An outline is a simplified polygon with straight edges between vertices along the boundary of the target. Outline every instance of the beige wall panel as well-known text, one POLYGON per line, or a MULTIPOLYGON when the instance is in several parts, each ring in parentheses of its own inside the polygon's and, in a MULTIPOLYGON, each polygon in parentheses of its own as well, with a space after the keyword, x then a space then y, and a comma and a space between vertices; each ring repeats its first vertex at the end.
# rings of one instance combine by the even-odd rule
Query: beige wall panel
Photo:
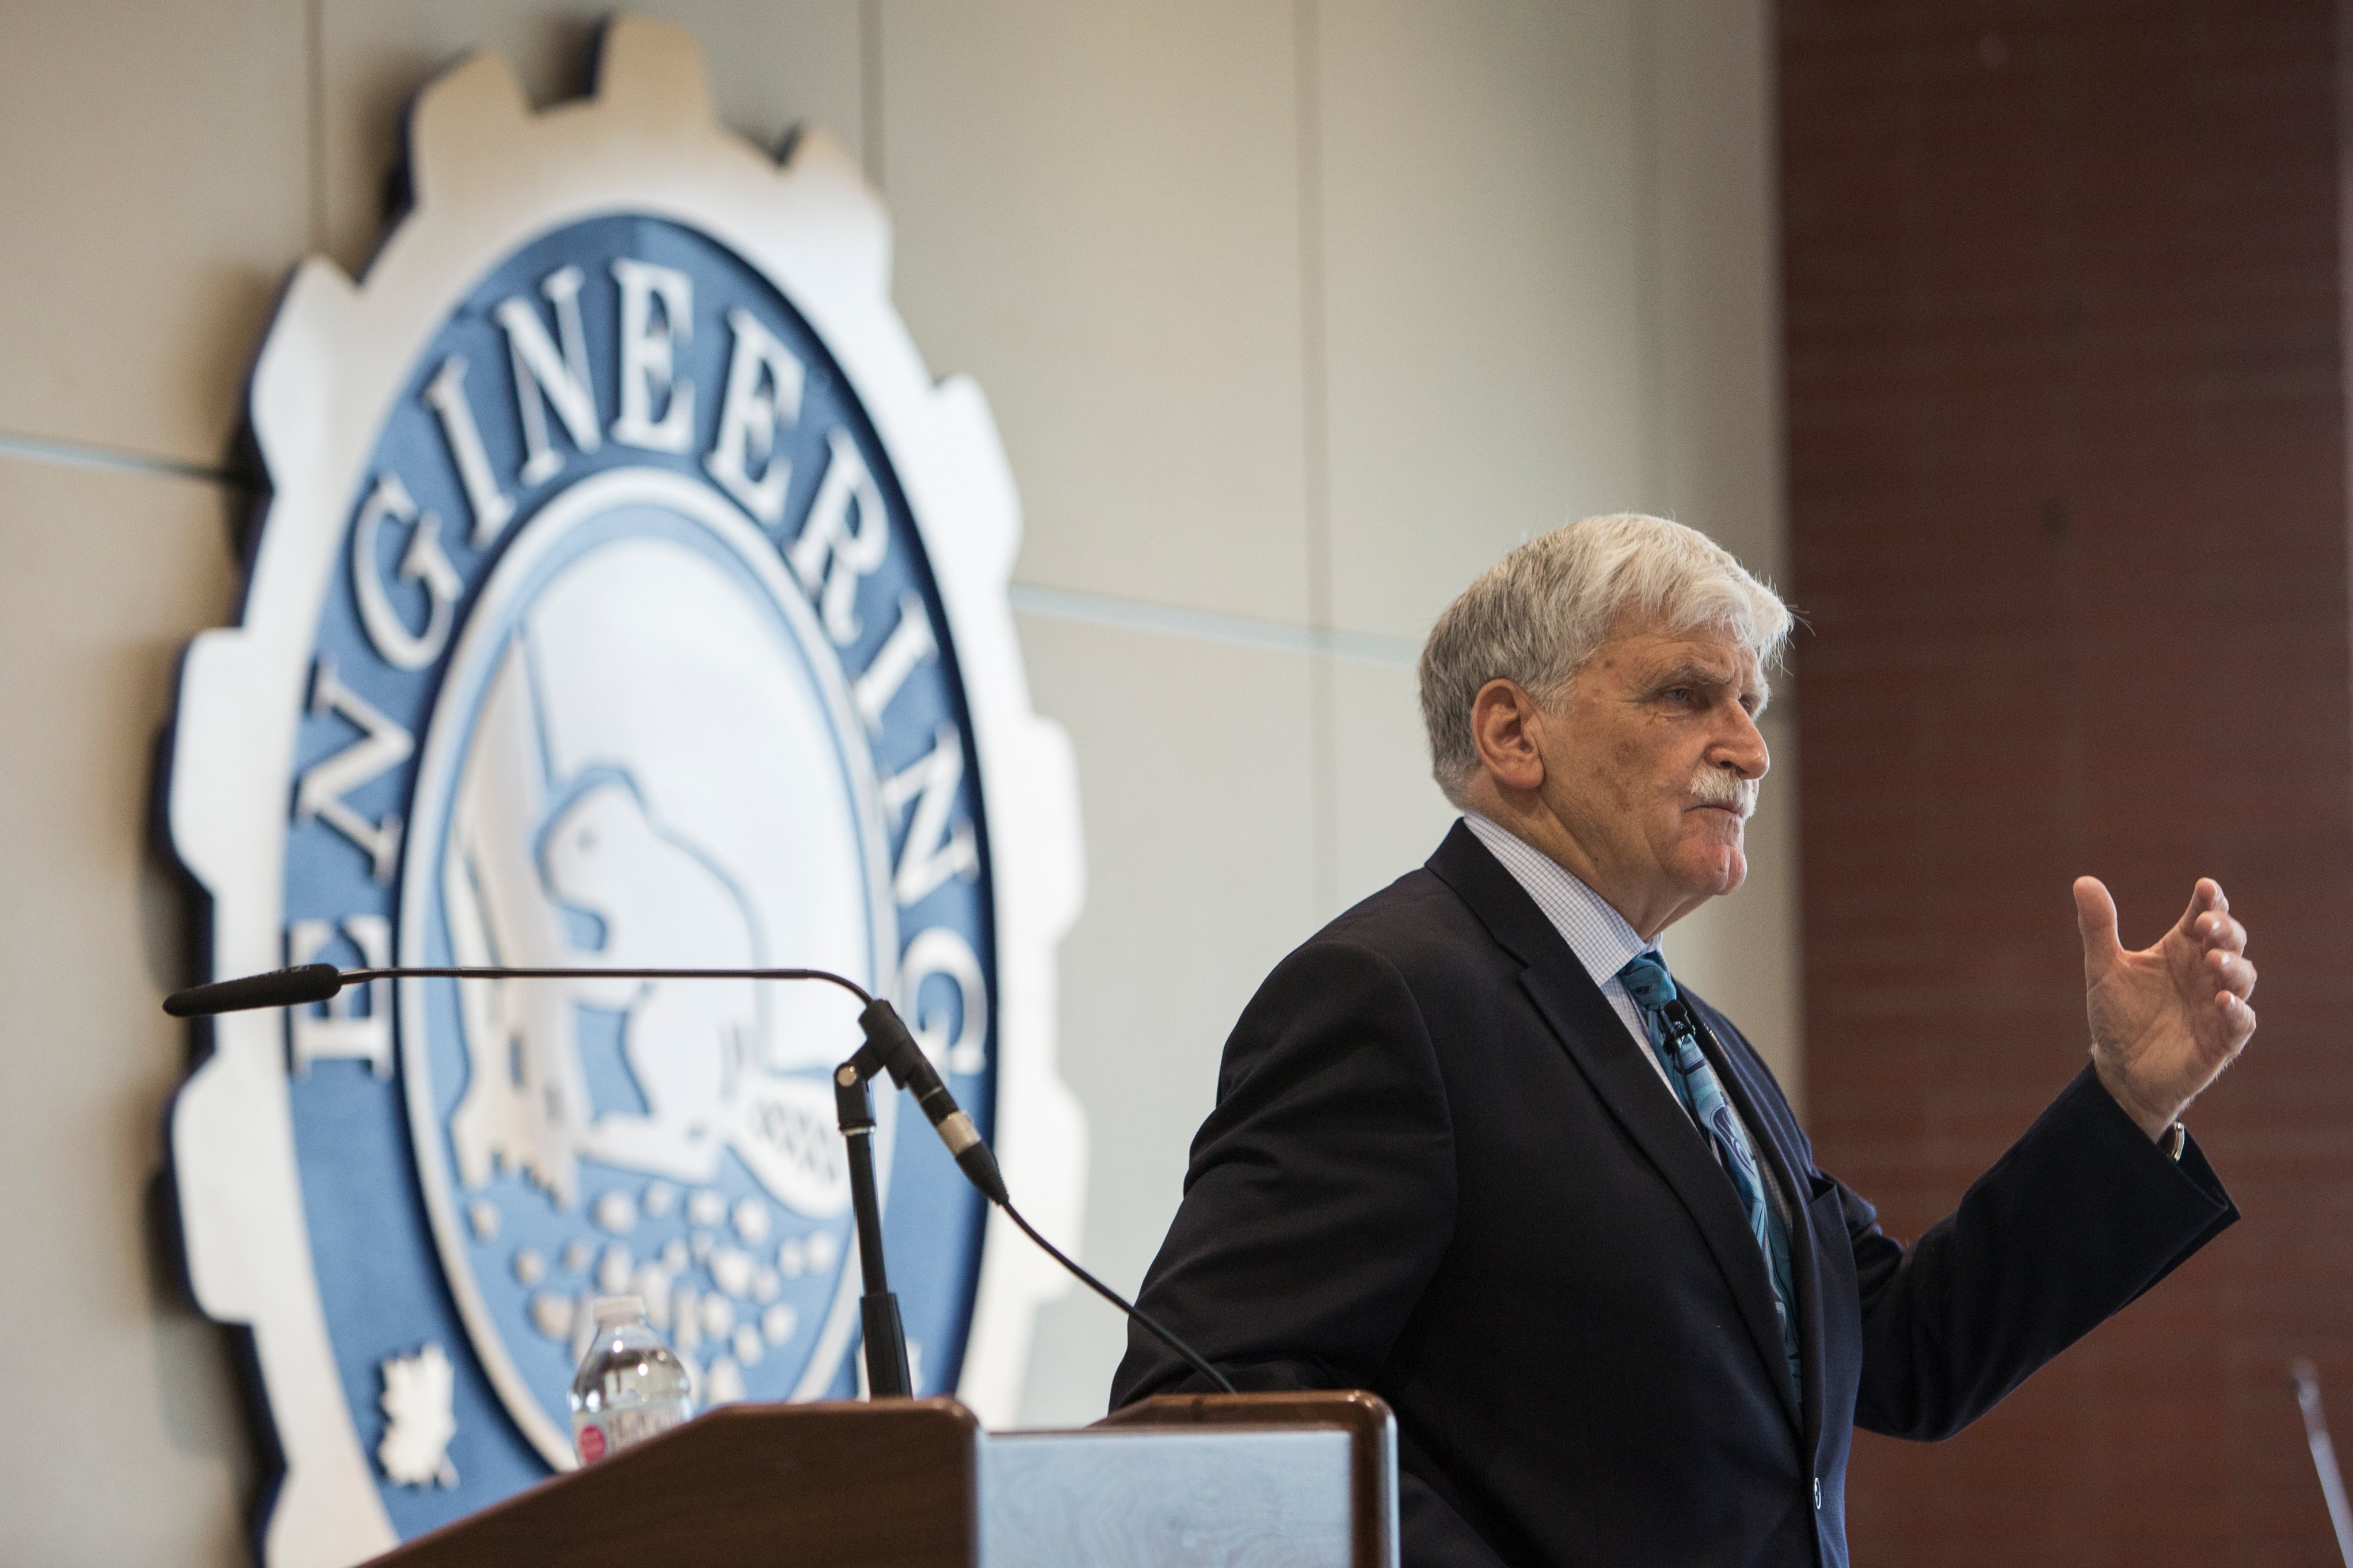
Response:
POLYGON ((0 1429, 0 1560, 26 1564, 243 1564, 243 1512, 251 1479, 252 1436, 238 1408, 227 1335, 201 1320, 179 1299, 172 1251, 153 1232, 149 1184, 162 1164, 162 1110, 183 1073, 188 1034, 158 1010, 163 994, 185 981, 184 910, 176 889, 144 849, 154 746, 185 638, 227 616, 233 587, 225 493, 211 485, 0 459, 0 859, 9 884, 0 905, 0 988, 12 998, 0 1113, 0 1255, 10 1260, 0 1331, 18 1349, 7 1372, 15 1415, 0 1429))
POLYGON ((1057 5, 1021 0, 890 0, 883 5, 881 163, 899 237, 897 301, 935 371, 971 371, 988 392, 1024 497, 1027 527, 1018 576, 1039 584, 1294 622, 1306 618, 1297 111, 1292 8, 1254 0, 1057 5))
MULTIPOLYGON (((380 240, 403 111, 416 90, 438 70, 479 47, 491 47, 512 63, 533 100, 543 106, 586 91, 596 26, 616 7, 600 0, 407 0, 395 6, 374 0, 323 0, 320 23, 324 91, 322 158, 322 244, 347 270, 363 266, 380 240)), ((858 0, 633 0, 624 9, 681 25, 702 45, 720 121, 772 151, 797 123, 817 123, 854 152, 863 141, 860 41, 858 0)))
MULTIPOLYGON (((1190 1138, 1213 1104, 1221 1047, 1246 1001, 1280 958, 1312 932, 1306 658, 1022 616, 1018 621, 1037 709, 1069 728, 1079 761, 1087 861, 1087 907, 1060 950, 1060 1059, 1063 1076, 1086 1107, 1091 1151, 1082 1260, 1116 1289, 1133 1292, 1157 1249, 1178 1201, 1190 1138)), ((1041 1313, 1021 1417, 1037 1426, 1088 1421, 1103 1415, 1125 1333, 1124 1320, 1098 1298, 1078 1289, 1041 1313)))
POLYGON ((127 0, 24 0, 0 16, 0 434, 143 452, 207 465, 220 461, 240 416, 242 379, 284 270, 302 250, 310 226, 304 10, 298 0, 224 0, 158 6, 127 0))
POLYGON ((1435 849, 1459 815, 1433 783, 1413 668, 1401 665, 1335 658, 1332 666, 1336 762, 1334 812, 1337 859, 1336 913, 1420 866, 1435 849))
POLYGON ((1646 96, 1654 175, 1658 506, 1718 540, 1757 572, 1775 578, 1785 574, 1776 213, 1768 9, 1764 0, 1660 0, 1651 11, 1652 91, 1646 96))
POLYGON ((1524 537, 1587 512, 1641 506, 1646 500, 1635 26, 1625 1, 1459 5, 1441 0, 1346 0, 1322 7, 1320 65, 1328 362, 1334 621, 1344 628, 1419 637, 1453 594, 1524 537))

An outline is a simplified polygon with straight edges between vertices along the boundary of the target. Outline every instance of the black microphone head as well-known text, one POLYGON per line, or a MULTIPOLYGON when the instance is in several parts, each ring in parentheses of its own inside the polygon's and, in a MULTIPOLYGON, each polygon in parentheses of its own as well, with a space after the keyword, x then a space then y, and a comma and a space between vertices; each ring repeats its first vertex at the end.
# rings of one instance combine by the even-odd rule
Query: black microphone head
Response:
POLYGON ((188 1017, 236 1011, 306 1005, 335 996, 344 984, 342 971, 333 963, 319 963, 187 988, 171 994, 164 1002, 164 1012, 175 1017, 188 1017))
POLYGON ((941 1088, 937 1075, 900 1016, 887 1000, 876 999, 860 1013, 859 1022, 868 1042, 897 1087, 915 1089, 920 1100, 927 1090, 941 1088))
POLYGON ((870 1047, 896 1084, 911 1091, 965 1175, 987 1198, 1001 1206, 1010 1200, 996 1160, 968 1115, 961 1110, 943 1079, 889 1001, 877 999, 861 1013, 860 1021, 870 1047))

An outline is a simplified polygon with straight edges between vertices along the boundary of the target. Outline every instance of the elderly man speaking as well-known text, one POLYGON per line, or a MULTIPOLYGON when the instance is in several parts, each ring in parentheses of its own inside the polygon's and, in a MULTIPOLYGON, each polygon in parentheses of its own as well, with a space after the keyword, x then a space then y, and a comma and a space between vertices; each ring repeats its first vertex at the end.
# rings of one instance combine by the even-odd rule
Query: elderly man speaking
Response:
MULTIPOLYGON (((1268 977, 1227 1043, 1215 1109, 1196 1138, 1182 1202, 1142 1300, 1244 1388, 1367 1387, 1398 1416, 1404 1559, 1410 1565, 1845 1564, 1843 1480, 1853 1426, 1926 1440, 1955 1433, 2235 1219, 2235 1210, 2179 1117, 2253 1035, 2254 972, 2221 889, 2201 879, 2179 921, 2151 949, 2125 951, 2107 889, 2087 876, 2073 889, 2086 980, 2090 1062, 1946 1218, 1908 1247, 1880 1230, 1872 1205, 1823 1171, 1774 1078, 1732 1022, 1678 984, 1655 944, 1672 922, 1745 879, 1743 833, 1769 760, 1756 721, 1791 616, 1774 594, 1701 533, 1652 517, 1587 519, 1524 545, 1475 583, 1440 618, 1420 660, 1421 698, 1438 782, 1464 815, 1427 863, 1317 932, 1268 977)), ((1187 1387, 1187 1368, 1147 1336, 1132 1335, 1113 1403, 1187 1387)))

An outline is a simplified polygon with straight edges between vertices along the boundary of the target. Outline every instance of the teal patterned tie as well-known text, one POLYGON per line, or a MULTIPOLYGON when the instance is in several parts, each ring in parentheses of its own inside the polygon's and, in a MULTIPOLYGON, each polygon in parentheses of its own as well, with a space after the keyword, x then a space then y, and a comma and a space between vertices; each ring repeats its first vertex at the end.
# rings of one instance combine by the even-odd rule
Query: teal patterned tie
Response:
POLYGON ((1790 1304, 1794 1300, 1789 1240, 1784 1220, 1764 1192, 1765 1176, 1714 1068, 1699 1047, 1687 1005, 1681 1003, 1677 987, 1653 952, 1630 960, 1616 975, 1639 1010, 1650 1039, 1686 1110, 1704 1134, 1720 1166, 1727 1173, 1744 1206, 1750 1229, 1768 1264, 1768 1279, 1793 1390, 1801 1390, 1799 1351, 1790 1304))

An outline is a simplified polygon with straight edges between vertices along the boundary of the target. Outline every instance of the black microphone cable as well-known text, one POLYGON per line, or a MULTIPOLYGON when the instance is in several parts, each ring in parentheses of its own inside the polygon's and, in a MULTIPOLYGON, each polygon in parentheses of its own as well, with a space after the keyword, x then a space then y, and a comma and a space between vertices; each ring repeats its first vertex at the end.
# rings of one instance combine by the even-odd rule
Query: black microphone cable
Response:
POLYGON ((1160 1321, 1101 1281, 1048 1239, 1013 1205, 994 1157, 891 1005, 848 978, 832 972, 804 968, 702 969, 639 969, 589 967, 390 966, 346 970, 321 962, 192 987, 170 994, 162 1005, 172 1017, 187 1017, 323 1002, 349 984, 385 979, 736 979, 824 982, 849 991, 864 1005, 859 1020, 868 1045, 850 1060, 863 1077, 886 1070, 895 1084, 912 1091, 968 1181, 1030 1240, 1079 1280, 1165 1344, 1223 1394, 1238 1392, 1227 1377, 1160 1321))
POLYGON ((1168 1329, 1137 1305, 1131 1303, 1073 1260, 1037 1230, 1008 1200, 995 1200, 1003 1212, 1031 1241, 1091 1289, 1124 1311, 1129 1317, 1180 1356, 1194 1371, 1209 1380, 1220 1393, 1235 1394, 1238 1391, 1229 1379, 1168 1329))

